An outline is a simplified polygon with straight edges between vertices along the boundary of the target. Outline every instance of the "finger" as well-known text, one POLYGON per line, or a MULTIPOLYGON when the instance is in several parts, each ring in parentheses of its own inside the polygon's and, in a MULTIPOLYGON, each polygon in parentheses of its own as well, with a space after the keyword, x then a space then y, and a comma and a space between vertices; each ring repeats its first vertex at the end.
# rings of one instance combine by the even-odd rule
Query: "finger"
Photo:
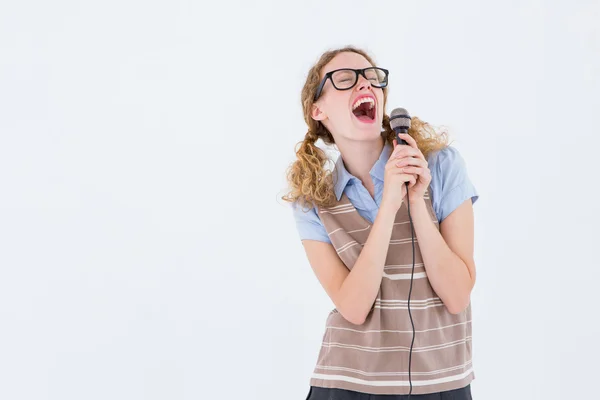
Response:
POLYGON ((408 144, 408 146, 415 150, 418 157, 424 159, 424 157, 417 144, 414 138, 412 138, 409 134, 405 134, 401 133, 399 135, 400 138, 405 140, 408 144))
POLYGON ((427 168, 427 162, 424 160, 420 158, 410 157, 405 157, 407 158, 403 158, 396 162, 396 166, 400 167, 405 166, 415 166, 423 168, 427 168))
POLYGON ((407 181, 408 177, 412 176, 417 177, 416 175, 405 172, 402 168, 397 168, 399 167, 392 166, 386 173, 396 176, 400 176, 401 181, 407 181))
POLYGON ((396 139, 394 139, 394 142, 395 146, 393 151, 390 156, 390 158, 391 158, 395 157, 398 153, 404 149, 410 149, 411 147, 407 145, 397 143, 396 139))
POLYGON ((403 182, 410 182, 411 180, 411 179, 416 181, 418 180, 418 176, 413 174, 410 174, 402 172, 398 172, 394 175, 398 175, 399 179, 403 182))
POLYGON ((407 133, 399 133, 398 135, 400 138, 405 140, 408 144, 410 146, 414 148, 418 148, 416 141, 407 133))
MULTIPOLYGON (((397 156, 393 154, 392 154, 386 163, 386 167, 388 165, 395 166, 397 162, 398 162, 405 157, 408 157, 406 156, 397 156)), ((399 149, 401 147, 407 147, 403 145, 398 145, 397 149, 399 149)))
POLYGON ((420 178, 419 175, 413 174, 411 174, 409 175, 413 177, 412 185, 415 185, 419 183, 420 182, 420 178))
POLYGON ((416 176, 415 176, 411 174, 401 174, 400 177, 401 181, 407 183, 416 182, 417 179, 416 176))
POLYGON ((407 145, 398 145, 396 149, 396 151, 394 151, 390 157, 390 159, 400 159, 406 157, 414 156, 417 157, 418 155, 418 151, 413 148, 407 145))
POLYGON ((425 171, 424 170, 423 168, 419 167, 413 167, 407 166, 409 167, 403 167, 399 169, 401 169, 403 173, 410 174, 419 175, 423 175, 425 171))

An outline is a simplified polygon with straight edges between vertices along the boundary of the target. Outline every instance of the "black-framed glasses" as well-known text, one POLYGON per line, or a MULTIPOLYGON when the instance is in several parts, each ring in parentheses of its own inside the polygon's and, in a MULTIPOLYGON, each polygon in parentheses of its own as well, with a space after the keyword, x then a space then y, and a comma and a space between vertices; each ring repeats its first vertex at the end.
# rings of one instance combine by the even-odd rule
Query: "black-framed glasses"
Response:
POLYGON ((326 73, 318 88, 314 98, 315 102, 320 96, 327 80, 330 79, 333 85, 336 90, 348 90, 354 87, 358 81, 359 74, 369 81, 372 86, 378 88, 382 88, 387 87, 389 70, 377 67, 370 67, 362 69, 356 69, 344 68, 331 71, 326 73))

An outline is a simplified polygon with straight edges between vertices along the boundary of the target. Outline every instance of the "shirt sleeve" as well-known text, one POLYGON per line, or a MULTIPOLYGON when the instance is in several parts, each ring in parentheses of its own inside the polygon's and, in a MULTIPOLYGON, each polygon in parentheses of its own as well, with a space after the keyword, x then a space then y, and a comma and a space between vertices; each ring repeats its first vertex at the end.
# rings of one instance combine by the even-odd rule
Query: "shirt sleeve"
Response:
POLYGON ((476 202, 479 196, 474 186, 468 176, 466 165, 464 160, 457 149, 449 146, 436 152, 429 157, 428 162, 432 178, 431 184, 432 198, 432 206, 440 223, 460 205, 466 200, 470 198, 473 204, 476 202))
POLYGON ((292 203, 293 213, 295 220, 298 233, 301 240, 307 239, 320 241, 328 243, 331 243, 329 237, 325 228, 317 214, 316 206, 308 210, 306 209, 296 203, 292 203))

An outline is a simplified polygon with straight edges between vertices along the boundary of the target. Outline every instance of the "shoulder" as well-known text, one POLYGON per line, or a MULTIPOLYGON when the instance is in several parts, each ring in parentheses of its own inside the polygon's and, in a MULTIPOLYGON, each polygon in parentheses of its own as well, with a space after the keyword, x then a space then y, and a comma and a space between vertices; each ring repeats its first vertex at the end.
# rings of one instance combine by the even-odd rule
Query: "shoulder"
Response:
POLYGON ((438 173, 448 172, 448 170, 456 170, 466 166, 463 158, 459 151, 454 147, 449 145, 441 149, 434 151, 428 155, 427 159, 428 159, 429 166, 433 173, 435 167, 435 172, 438 173))
POLYGON ((440 222, 444 219, 461 204, 466 200, 470 198, 474 204, 479 196, 469 177, 466 162, 456 147, 447 146, 428 155, 427 159, 432 178, 431 182, 432 200, 433 206, 440 222))
POLYGON ((328 234, 321 220, 318 215, 318 209, 315 205, 312 208, 304 207, 296 202, 291 204, 293 214, 296 224, 297 230, 301 240, 316 240, 331 243, 328 234))

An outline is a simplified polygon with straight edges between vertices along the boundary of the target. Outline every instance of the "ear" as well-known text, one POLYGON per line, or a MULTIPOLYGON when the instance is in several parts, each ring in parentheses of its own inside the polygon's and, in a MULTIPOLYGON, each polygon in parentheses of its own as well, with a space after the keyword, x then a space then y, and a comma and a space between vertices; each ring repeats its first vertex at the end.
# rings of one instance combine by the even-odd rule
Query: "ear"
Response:
POLYGON ((322 121, 327 118, 326 117, 325 113, 321 110, 317 104, 316 103, 312 105, 311 116, 314 120, 318 121, 322 121))

